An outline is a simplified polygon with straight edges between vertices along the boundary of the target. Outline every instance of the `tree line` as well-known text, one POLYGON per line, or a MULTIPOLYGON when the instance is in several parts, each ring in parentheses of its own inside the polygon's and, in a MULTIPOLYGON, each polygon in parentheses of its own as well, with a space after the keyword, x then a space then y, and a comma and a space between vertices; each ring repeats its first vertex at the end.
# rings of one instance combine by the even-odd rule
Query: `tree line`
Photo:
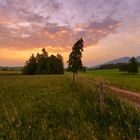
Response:
POLYGON ((128 63, 119 63, 113 64, 115 63, 109 64, 104 64, 98 67, 94 68, 90 68, 89 70, 99 70, 114 69, 119 69, 120 72, 124 72, 124 74, 128 73, 129 74, 135 74, 139 72, 139 69, 138 68, 140 67, 140 63, 136 61, 138 60, 134 57, 132 57, 129 61, 128 63))
POLYGON ((125 63, 115 63, 117 64, 111 63, 113 64, 104 64, 99 66, 95 68, 91 68, 91 70, 100 70, 113 69, 118 69, 120 66, 124 64, 125 63))
MULTIPOLYGON (((101 70, 114 69, 119 69, 123 66, 127 64, 128 63, 115 63, 117 64, 111 63, 113 64, 104 64, 100 66, 93 68, 89 68, 89 70, 101 70)), ((140 67, 140 63, 138 63, 139 68, 140 67)))
POLYGON ((138 67, 139 69, 139 64, 136 59, 135 57, 132 57, 129 61, 128 63, 125 63, 121 65, 120 64, 119 71, 124 72, 124 74, 127 73, 131 74, 135 74, 139 72, 138 67))
POLYGON ((36 57, 33 53, 31 56, 26 62, 24 67, 22 71, 23 74, 33 75, 36 74, 64 74, 64 67, 63 58, 60 54, 54 55, 49 56, 45 49, 43 47, 41 54, 37 53, 36 57))

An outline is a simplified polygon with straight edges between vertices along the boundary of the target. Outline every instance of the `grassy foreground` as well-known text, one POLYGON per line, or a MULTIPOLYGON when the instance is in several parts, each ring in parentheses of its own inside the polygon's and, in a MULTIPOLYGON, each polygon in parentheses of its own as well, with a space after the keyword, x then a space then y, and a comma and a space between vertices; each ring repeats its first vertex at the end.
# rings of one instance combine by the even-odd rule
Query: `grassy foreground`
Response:
POLYGON ((50 140, 54 139, 59 140, 67 139, 72 140, 80 140, 84 139, 93 140, 124 140, 136 140, 140 138, 140 113, 130 106, 125 103, 121 103, 117 98, 110 93, 107 92, 105 98, 105 109, 103 117, 100 115, 99 108, 99 97, 97 87, 92 84, 86 79, 82 79, 78 78, 76 85, 77 86, 73 86, 71 78, 69 74, 63 75, 36 76, 30 76, 16 75, 10 74, 12 75, 0 75, 0 140, 50 140))
POLYGON ((97 82, 99 80, 103 80, 107 83, 111 85, 112 85, 125 89, 134 91, 139 92, 140 92, 140 73, 135 75, 125 74, 124 74, 118 71, 120 70, 117 69, 114 69, 110 70, 98 70, 88 71, 84 74, 90 78, 94 79, 95 80, 96 78, 97 82))

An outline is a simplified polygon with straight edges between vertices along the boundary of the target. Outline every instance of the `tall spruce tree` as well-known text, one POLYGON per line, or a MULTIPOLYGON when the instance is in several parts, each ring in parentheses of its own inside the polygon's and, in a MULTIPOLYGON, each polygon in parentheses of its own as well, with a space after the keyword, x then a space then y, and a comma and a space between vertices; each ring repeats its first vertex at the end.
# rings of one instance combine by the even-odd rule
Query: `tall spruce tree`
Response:
POLYGON ((77 72, 81 69, 82 69, 83 64, 82 66, 82 59, 81 61, 82 55, 84 44, 84 42, 82 38, 80 39, 73 45, 72 50, 72 51, 69 56, 68 65, 68 70, 73 72, 73 83, 75 83, 75 75, 77 75, 77 72))

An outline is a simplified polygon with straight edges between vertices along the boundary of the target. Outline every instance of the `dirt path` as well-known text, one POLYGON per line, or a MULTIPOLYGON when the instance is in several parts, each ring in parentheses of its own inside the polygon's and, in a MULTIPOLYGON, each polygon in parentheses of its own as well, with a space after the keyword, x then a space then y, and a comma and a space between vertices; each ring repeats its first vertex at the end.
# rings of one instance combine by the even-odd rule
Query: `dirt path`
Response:
MULTIPOLYGON (((138 93, 139 92, 135 92, 127 90, 122 89, 114 86, 108 85, 105 84, 105 89, 108 89, 119 95, 121 98, 122 99, 130 103, 136 107, 136 108, 140 109, 140 92, 138 93)), ((98 82, 96 80, 86 79, 87 80, 96 85, 98 85, 98 82)), ((81 78, 83 78, 82 76, 81 78)))
POLYGON ((128 90, 124 90, 113 86, 106 86, 106 88, 111 90, 118 94, 125 99, 129 100, 131 103, 139 108, 140 108, 140 93, 134 92, 128 90))

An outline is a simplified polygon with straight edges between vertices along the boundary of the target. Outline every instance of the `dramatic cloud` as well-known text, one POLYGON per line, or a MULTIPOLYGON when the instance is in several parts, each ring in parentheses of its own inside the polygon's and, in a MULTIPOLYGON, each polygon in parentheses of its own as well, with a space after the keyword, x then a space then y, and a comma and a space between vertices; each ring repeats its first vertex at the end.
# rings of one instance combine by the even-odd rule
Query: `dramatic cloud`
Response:
POLYGON ((126 32, 125 34, 137 39, 140 31, 136 34, 132 34, 132 32, 135 32, 135 29, 140 30, 140 11, 139 4, 140 6, 140 0, 69 0, 71 1, 65 0, 0 0, 0 49, 5 49, 28 50, 32 50, 36 48, 40 48, 44 47, 54 52, 64 52, 70 50, 72 45, 78 38, 83 37, 86 47, 91 46, 95 46, 99 44, 106 38, 111 36, 115 34, 121 34, 121 32, 126 32))
MULTIPOLYGON (((107 17, 100 21, 94 21, 94 19, 86 22, 81 23, 82 21, 78 22, 75 24, 69 22, 69 16, 66 16, 65 21, 63 24, 60 22, 51 22, 55 20, 59 12, 59 17, 64 11, 66 14, 66 9, 64 8, 65 2, 58 3, 57 1, 53 0, 42 0, 41 2, 38 0, 33 0, 29 1, 27 0, 23 1, 15 0, 5 0, 0 2, 0 47, 20 49, 26 49, 46 47, 61 47, 67 50, 67 48, 73 44, 78 38, 83 37, 86 41, 86 45, 93 45, 98 43, 101 39, 109 34, 113 33, 120 25, 121 21, 107 17), (65 23, 67 19, 68 23, 65 23)), ((82 1, 81 8, 82 8, 85 1, 82 1)))
POLYGON ((93 45, 99 42, 101 39, 109 34, 113 33, 121 24, 121 22, 115 20, 109 19, 107 19, 103 21, 98 23, 99 22, 92 22, 86 25, 82 26, 78 25, 74 27, 65 26, 61 26, 57 24, 50 23, 46 23, 46 24, 41 26, 37 24, 31 24, 23 23, 19 25, 15 25, 15 26, 11 24, 11 26, 5 26, 1 24, 0 28, 0 32, 2 35, 0 39, 1 44, 3 44, 3 47, 8 47, 22 49, 42 47, 47 47, 51 46, 56 47, 60 47, 67 48, 67 47, 72 45, 74 41, 75 41, 79 38, 82 37, 87 41, 86 45, 93 45))

